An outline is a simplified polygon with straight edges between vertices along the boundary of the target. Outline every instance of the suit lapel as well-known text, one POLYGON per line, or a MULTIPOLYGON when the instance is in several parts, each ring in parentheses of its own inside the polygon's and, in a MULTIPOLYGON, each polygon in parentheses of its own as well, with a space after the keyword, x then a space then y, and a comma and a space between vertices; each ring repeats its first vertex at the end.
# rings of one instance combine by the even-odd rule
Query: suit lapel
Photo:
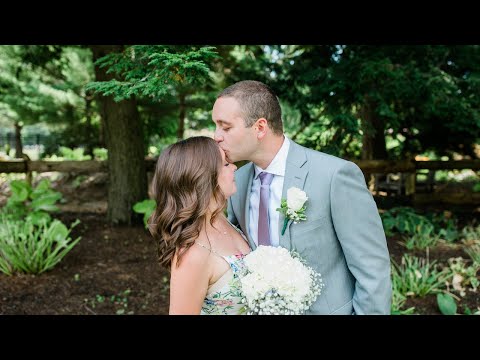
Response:
MULTIPOLYGON (((308 170, 304 165, 307 161, 305 150, 290 139, 290 146, 285 169, 285 177, 282 192, 282 199, 286 199, 288 189, 292 187, 296 187, 303 190, 305 185, 305 181, 308 174, 308 170)), ((280 246, 284 247, 290 250, 292 244, 290 230, 291 224, 294 222, 290 221, 283 236, 281 233, 285 218, 283 214, 280 213, 278 227, 279 225, 280 246)))

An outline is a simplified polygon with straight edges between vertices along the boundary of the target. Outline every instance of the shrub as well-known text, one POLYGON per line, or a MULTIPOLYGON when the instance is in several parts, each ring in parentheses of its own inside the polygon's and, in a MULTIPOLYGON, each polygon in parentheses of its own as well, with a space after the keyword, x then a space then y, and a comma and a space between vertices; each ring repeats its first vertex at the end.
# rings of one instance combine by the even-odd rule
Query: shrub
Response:
POLYGON ((148 219, 151 215, 155 209, 156 205, 156 201, 151 199, 147 199, 142 201, 135 204, 134 204, 133 208, 134 212, 142 214, 144 214, 144 216, 143 220, 146 228, 147 228, 147 223, 148 219))
POLYGON ((450 274, 445 270, 437 271, 436 261, 430 262, 426 259, 414 257, 407 254, 404 254, 401 260, 401 265, 398 264, 392 259, 392 281, 396 283, 396 288, 401 295, 408 296, 422 297, 432 293, 439 293, 445 286, 450 274))
POLYGON ((11 181, 10 186, 12 193, 7 202, 4 211, 6 217, 12 220, 26 220, 30 221, 34 224, 39 225, 44 221, 48 222, 52 219, 48 213, 58 211, 56 202, 62 198, 62 194, 50 188, 50 182, 46 179, 44 179, 33 189, 26 181, 18 180, 11 181))
POLYGON ((73 223, 69 230, 60 220, 54 220, 49 223, 44 220, 39 226, 31 220, 33 219, 27 217, 24 221, 12 220, 8 220, 5 215, 0 215, 0 271, 10 276, 15 271, 19 272, 39 274, 52 268, 77 244, 81 237, 79 237, 73 241, 69 236, 70 231, 81 221, 78 220, 73 223))

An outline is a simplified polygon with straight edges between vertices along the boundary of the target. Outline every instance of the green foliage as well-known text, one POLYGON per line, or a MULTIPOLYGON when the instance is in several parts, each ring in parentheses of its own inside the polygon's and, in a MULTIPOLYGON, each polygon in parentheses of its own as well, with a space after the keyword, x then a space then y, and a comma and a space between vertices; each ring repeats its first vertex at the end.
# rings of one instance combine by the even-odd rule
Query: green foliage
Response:
POLYGON ((76 48, 67 46, 4 46, 0 46, 0 89, 5 90, 0 92, 0 113, 12 123, 21 121, 24 125, 42 122, 70 124, 88 116, 85 104, 85 95, 83 87, 93 77, 93 68, 91 60, 91 55, 87 49, 76 48))
POLYGON ((91 155, 90 153, 90 149, 101 146, 99 140, 99 119, 93 120, 91 124, 87 124, 84 120, 73 120, 67 124, 53 128, 48 135, 42 138, 42 143, 44 147, 42 155, 43 159, 55 154, 59 154, 59 147, 76 148, 80 147, 84 148, 86 153, 91 155))
POLYGON ((84 154, 85 149, 77 147, 78 148, 68 148, 61 145, 58 150, 59 151, 59 155, 54 154, 54 155, 44 157, 44 160, 51 161, 81 161, 90 160, 93 158, 89 155, 84 154))
POLYGON ((14 220, 20 220, 24 219, 38 225, 44 221, 49 222, 51 219, 49 213, 59 211, 55 204, 62 198, 62 194, 50 188, 50 182, 46 179, 42 179, 34 189, 25 181, 21 180, 15 180, 11 181, 10 186, 12 194, 8 200, 3 211, 8 218, 14 220))
POLYGON ((467 247, 464 249, 465 251, 470 257, 477 266, 480 266, 480 245, 478 244, 474 244, 476 245, 471 245, 467 247))
POLYGON ((439 237, 447 242, 451 243, 457 240, 459 236, 459 232, 457 229, 457 220, 452 218, 449 219, 445 218, 437 218, 438 219, 433 219, 433 223, 435 227, 435 230, 439 237), (441 229, 440 226, 444 226, 441 229))
POLYGON ((403 308, 406 301, 406 297, 402 295, 397 292, 392 294, 391 315, 410 315, 414 314, 415 310, 415 307, 410 307, 406 309, 401 309, 403 308))
POLYGON ((108 150, 105 148, 94 148, 93 151, 94 156, 95 160, 100 160, 100 161, 109 159, 108 158, 108 150))
MULTIPOLYGON (((399 276, 392 276, 392 292, 391 315, 404 315, 413 314, 415 310, 415 307, 411 307, 407 309, 403 309, 406 301, 406 296, 400 292, 401 284, 399 276)), ((393 268, 392 269, 392 275, 393 273, 393 268)), ((393 267, 392 263, 391 267, 393 267)))
POLYGON ((449 273, 445 270, 437 271, 436 261, 431 262, 422 258, 415 257, 405 253, 402 257, 400 266, 392 258, 392 281, 397 283, 396 287, 397 287, 399 293, 405 296, 416 296, 421 297, 433 293, 438 293, 445 287, 445 283, 449 277, 449 273))
POLYGON ((435 226, 424 216, 417 214, 413 208, 407 207, 395 207, 382 213, 381 216, 385 232, 387 236, 391 236, 394 232, 398 232, 402 234, 412 235, 426 231, 435 226))
POLYGON ((462 229, 461 237, 463 243, 467 246, 463 249, 467 253, 477 266, 480 266, 480 225, 475 227, 471 226, 467 226, 462 229))
POLYGON ((469 245, 478 243, 479 245, 480 243, 480 225, 479 225, 475 227, 473 226, 467 226, 463 228, 461 233, 461 237, 465 243, 469 244, 469 245))
POLYGON ((467 306, 465 304, 464 309, 464 314, 467 315, 480 315, 480 308, 476 308, 479 309, 474 312, 467 306))
POLYGON ((381 214, 383 225, 387 236, 391 236, 396 232, 409 236, 404 245, 409 249, 423 249, 435 246, 440 239, 444 240, 448 242, 452 242, 458 239, 458 231, 456 227, 457 220, 453 218, 451 214, 446 212, 438 214, 432 213, 428 213, 424 215, 417 214, 412 207, 395 207, 381 214))
POLYGON ((456 241, 459 237, 459 232, 457 229, 457 225, 458 221, 451 212, 447 211, 442 212, 438 213, 429 212, 424 215, 433 225, 434 229, 434 234, 440 239, 444 240, 449 243, 456 241))
MULTIPOLYGON (((359 134, 346 136, 345 132, 347 131, 348 127, 341 127, 338 129, 332 125, 331 121, 326 118, 320 117, 314 122, 306 126, 299 124, 290 131, 292 140, 306 147, 327 153, 332 155, 353 158, 359 158, 361 154, 361 138, 359 134)), ((351 126, 357 126, 352 124, 351 126)))
POLYGON ((434 225, 428 224, 420 224, 416 227, 415 234, 407 238, 407 239, 404 243, 407 249, 411 250, 414 249, 418 249, 420 250, 436 246, 440 238, 438 235, 433 234, 434 229, 434 225))
POLYGON ((355 136, 359 133, 373 135, 380 131, 380 138, 387 134, 393 139, 401 139, 397 145, 389 147, 389 156, 402 158, 407 152, 416 153, 434 149, 439 155, 455 151, 462 153, 471 153, 471 146, 480 136, 479 103, 480 46, 413 46, 409 45, 399 46, 331 45, 318 46, 308 45, 282 45, 266 47, 270 62, 264 62, 264 72, 270 74, 270 83, 279 97, 301 112, 301 124, 317 124, 323 116, 332 122, 323 130, 331 130, 339 136, 330 138, 333 143, 341 144, 349 136, 355 136))
POLYGON ((477 274, 480 269, 480 263, 476 263, 474 262, 472 266, 467 266, 464 259, 459 257, 448 259, 448 270, 452 279, 451 284, 454 290, 458 292, 461 296, 465 296, 467 287, 470 287, 473 292, 476 292, 480 284, 478 279, 477 274))
POLYGON ((115 101, 119 101, 129 98, 133 95, 140 97, 148 97, 158 100, 168 94, 176 85, 202 85, 209 77, 209 62, 218 56, 214 51, 214 47, 176 46, 157 45, 135 45, 126 48, 122 53, 112 53, 97 60, 96 65, 103 67, 108 67, 107 73, 116 73, 122 80, 115 79, 101 82, 93 82, 87 85, 86 89, 99 93, 105 96, 113 96, 115 101))
POLYGON ((89 155, 84 155, 84 150, 83 148, 79 148, 71 149, 63 146, 59 148, 59 149, 61 156, 59 157, 65 160, 71 160, 76 161, 91 160, 91 156, 89 155))
POLYGON ((155 145, 149 146, 148 151, 148 156, 153 157, 158 157, 166 147, 176 142, 178 140, 174 137, 168 137, 170 138, 165 138, 161 141, 156 142, 155 145))
POLYGON ((149 199, 141 201, 135 204, 134 204, 133 208, 134 212, 141 214, 144 214, 143 220, 146 228, 148 227, 147 221, 156 208, 156 204, 155 200, 149 199))
MULTIPOLYGON (((463 182, 473 182, 478 180, 478 177, 474 171, 470 169, 465 169, 461 170, 436 170, 435 175, 435 181, 440 182, 460 183, 463 182)), ((449 159, 447 158, 443 158, 443 162, 449 159)))
POLYGON ((14 272, 19 272, 39 274, 52 268, 63 259, 66 254, 77 244, 81 237, 73 240, 69 237, 69 233, 79 222, 78 220, 71 225, 69 230, 60 220, 54 220, 50 223, 43 221, 39 224, 28 217, 24 221, 10 220, 4 215, 0 215, 0 271, 10 276, 14 272))
POLYGON ((128 289, 127 290, 118 292, 117 294, 111 296, 107 295, 96 294, 94 299, 84 299, 85 305, 89 305, 91 309, 89 310, 95 314, 95 313, 92 309, 94 309, 101 304, 105 304, 109 303, 116 307, 116 315, 122 315, 124 314, 133 315, 135 311, 130 311, 126 312, 128 309, 128 300, 132 290, 128 289))
POLYGON ((457 311, 457 306, 455 301, 453 297, 449 294, 444 293, 440 293, 438 294, 437 295, 437 303, 440 310, 442 314, 447 315, 455 315, 457 311))
POLYGON ((480 192, 480 182, 478 182, 473 186, 472 191, 475 192, 480 192))

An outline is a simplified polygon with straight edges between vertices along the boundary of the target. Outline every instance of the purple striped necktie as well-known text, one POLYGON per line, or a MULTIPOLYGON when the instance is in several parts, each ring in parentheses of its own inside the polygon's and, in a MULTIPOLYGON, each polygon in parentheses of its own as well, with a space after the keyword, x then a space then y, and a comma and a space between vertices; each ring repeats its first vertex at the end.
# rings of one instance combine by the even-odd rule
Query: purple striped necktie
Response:
POLYGON ((269 199, 270 189, 270 185, 273 179, 273 174, 265 172, 261 172, 259 175, 261 183, 260 190, 259 214, 258 221, 258 245, 271 245, 269 227, 268 215, 269 199))

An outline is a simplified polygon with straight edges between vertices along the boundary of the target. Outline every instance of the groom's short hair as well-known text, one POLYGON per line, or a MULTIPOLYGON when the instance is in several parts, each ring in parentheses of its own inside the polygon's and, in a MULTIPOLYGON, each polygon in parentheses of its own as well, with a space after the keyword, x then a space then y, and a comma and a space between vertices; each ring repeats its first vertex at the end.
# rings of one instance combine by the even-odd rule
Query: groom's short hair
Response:
POLYGON ((281 114, 281 108, 277 97, 271 88, 262 82, 250 80, 245 80, 236 83, 226 88, 219 94, 217 98, 226 97, 232 97, 238 101, 242 110, 246 127, 251 127, 260 118, 265 118, 268 122, 270 128, 275 135, 283 135, 283 124, 281 114))

